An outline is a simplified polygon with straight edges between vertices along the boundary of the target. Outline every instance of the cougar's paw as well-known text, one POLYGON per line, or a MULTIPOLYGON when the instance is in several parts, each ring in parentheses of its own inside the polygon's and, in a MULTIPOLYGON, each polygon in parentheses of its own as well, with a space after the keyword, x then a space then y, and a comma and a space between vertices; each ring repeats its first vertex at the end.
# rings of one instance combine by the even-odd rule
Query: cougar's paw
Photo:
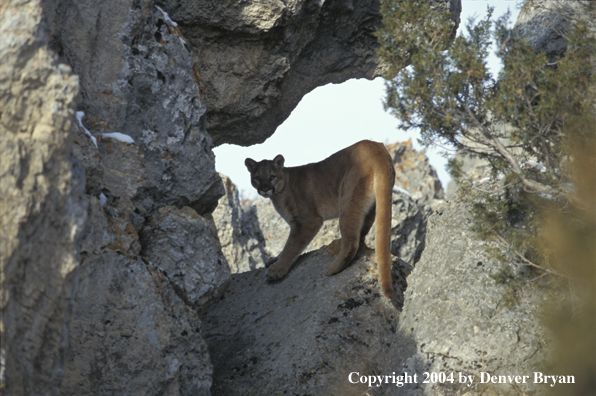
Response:
POLYGON ((279 257, 272 257, 265 263, 265 267, 268 268, 276 262, 277 262, 278 258, 279 257))
POLYGON ((332 276, 340 272, 344 268, 338 268, 334 260, 334 262, 329 263, 326 268, 326 275, 328 276, 332 276))
POLYGON ((269 281, 274 281, 282 279, 286 274, 288 270, 284 268, 274 264, 268 268, 266 272, 266 276, 269 281))

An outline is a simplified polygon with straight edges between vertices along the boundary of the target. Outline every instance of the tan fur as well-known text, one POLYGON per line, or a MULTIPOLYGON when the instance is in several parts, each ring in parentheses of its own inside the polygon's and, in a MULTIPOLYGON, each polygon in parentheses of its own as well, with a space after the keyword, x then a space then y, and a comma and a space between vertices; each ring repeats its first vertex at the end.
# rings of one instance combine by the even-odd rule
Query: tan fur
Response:
POLYGON ((338 217, 341 235, 341 249, 337 257, 327 267, 326 275, 333 275, 343 270, 352 260, 372 225, 376 220, 376 255, 383 292, 388 298, 392 298, 390 240, 392 196, 395 174, 390 156, 383 144, 364 140, 338 152, 323 161, 296 167, 284 167, 284 157, 278 154, 273 161, 265 160, 257 162, 247 157, 245 163, 251 175, 252 184, 262 196, 270 198, 275 208, 290 226, 290 234, 282 251, 275 262, 267 271, 268 280, 277 280, 285 276, 295 260, 315 236, 325 220, 338 217))

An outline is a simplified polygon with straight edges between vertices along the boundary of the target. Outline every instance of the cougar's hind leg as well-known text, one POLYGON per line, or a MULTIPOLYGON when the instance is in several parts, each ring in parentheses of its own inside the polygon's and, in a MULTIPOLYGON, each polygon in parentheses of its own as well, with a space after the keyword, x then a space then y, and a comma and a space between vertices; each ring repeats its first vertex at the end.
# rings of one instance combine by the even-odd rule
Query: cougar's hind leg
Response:
POLYGON ((335 260, 328 265, 325 273, 330 276, 340 272, 345 269, 354 257, 358 250, 360 241, 360 235, 366 214, 363 210, 361 201, 353 199, 339 216, 339 224, 341 236, 341 246, 340 251, 335 260))
POLYGON ((365 243, 365 239, 369 232, 375 220, 376 208, 374 203, 367 213, 364 219, 364 222, 360 233, 359 248, 362 248, 366 246, 365 243))

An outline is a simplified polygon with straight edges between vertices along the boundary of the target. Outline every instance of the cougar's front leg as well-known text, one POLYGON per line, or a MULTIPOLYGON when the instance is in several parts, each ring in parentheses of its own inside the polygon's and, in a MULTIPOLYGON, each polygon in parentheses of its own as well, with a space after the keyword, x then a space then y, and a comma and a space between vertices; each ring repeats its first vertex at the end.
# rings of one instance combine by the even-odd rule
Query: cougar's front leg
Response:
POLYGON ((308 224, 297 224, 292 225, 288 239, 282 251, 275 262, 268 269, 266 275, 268 280, 277 280, 283 278, 287 273, 291 267, 294 261, 302 252, 315 236, 323 224, 323 218, 310 219, 308 224))

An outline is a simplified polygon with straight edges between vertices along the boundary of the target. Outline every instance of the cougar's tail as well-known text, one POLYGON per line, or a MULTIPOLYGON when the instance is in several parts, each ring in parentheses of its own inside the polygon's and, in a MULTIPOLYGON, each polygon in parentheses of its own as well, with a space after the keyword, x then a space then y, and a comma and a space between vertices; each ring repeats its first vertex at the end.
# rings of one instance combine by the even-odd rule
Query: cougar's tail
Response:
MULTIPOLYGON (((375 249, 381 285, 384 294, 387 298, 392 299, 394 293, 392 285, 391 271, 392 267, 390 248, 392 209, 392 192, 395 179, 395 174, 389 154, 383 146, 382 148, 387 158, 389 167, 379 167, 375 175, 374 183, 376 202, 376 212, 375 221, 376 225, 375 244, 375 249)), ((382 156, 383 161, 385 161, 384 155, 382 156)))

